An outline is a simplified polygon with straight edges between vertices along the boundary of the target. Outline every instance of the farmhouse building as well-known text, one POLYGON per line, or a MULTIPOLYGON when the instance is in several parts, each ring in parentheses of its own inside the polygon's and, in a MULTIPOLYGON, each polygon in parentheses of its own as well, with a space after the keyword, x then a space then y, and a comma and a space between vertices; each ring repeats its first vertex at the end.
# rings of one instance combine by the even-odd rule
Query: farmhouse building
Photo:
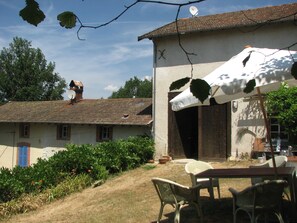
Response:
POLYGON ((38 158, 47 158, 53 155, 57 151, 65 149, 65 145, 70 143, 77 144, 95 144, 107 140, 126 138, 130 136, 147 135, 151 135, 152 115, 152 102, 150 98, 103 99, 93 100, 87 99, 83 99, 83 86, 80 82, 72 81, 69 88, 76 92, 74 98, 68 100, 50 101, 38 101, 8 102, 0 107, 0 166, 11 168, 16 165, 27 166, 36 162, 38 158))
MULTIPOLYGON (((225 160, 226 158, 249 154, 256 149, 256 142, 265 142, 266 133, 263 118, 259 106, 258 101, 253 98, 244 98, 221 105, 194 107, 176 112, 172 111, 169 101, 183 90, 190 86, 185 86, 178 91, 168 91, 171 83, 184 77, 202 78, 244 49, 248 45, 259 48, 283 49, 291 45, 290 50, 297 50, 296 40, 297 32, 296 20, 297 10, 297 3, 283 5, 266 7, 220 14, 183 18, 149 32, 139 37, 139 40, 150 39, 153 43, 153 93, 153 132, 157 156, 169 155, 174 158, 183 157, 204 160, 225 160), (184 49, 189 53, 185 54, 184 49)), ((287 139, 281 127, 271 119, 274 131, 272 138, 277 135, 285 138, 280 139, 285 143, 287 139)), ((200 13, 204 8, 200 8, 200 13)))

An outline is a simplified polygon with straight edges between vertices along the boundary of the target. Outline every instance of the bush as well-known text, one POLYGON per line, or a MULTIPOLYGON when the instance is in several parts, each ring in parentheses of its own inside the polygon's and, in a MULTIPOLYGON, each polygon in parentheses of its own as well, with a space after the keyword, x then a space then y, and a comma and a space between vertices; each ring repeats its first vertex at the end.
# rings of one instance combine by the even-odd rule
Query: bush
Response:
POLYGON ((113 141, 108 142, 104 142, 97 144, 95 148, 94 147, 95 152, 94 156, 96 157, 99 163, 103 166, 105 166, 109 173, 112 174, 131 169, 139 166, 147 162, 148 160, 153 158, 154 152, 154 147, 153 140, 147 137, 130 137, 124 140, 124 139, 113 141))
POLYGON ((136 154, 140 159, 140 163, 142 164, 147 162, 148 160, 153 159, 154 154, 155 150, 154 147, 154 143, 152 139, 148 137, 130 137, 126 140, 129 142, 133 143, 135 146, 135 150, 136 154))
POLYGON ((39 159, 37 163, 31 166, 23 168, 24 167, 17 166, 11 170, 3 168, 0 171, 0 202, 6 202, 12 199, 18 198, 23 193, 37 193, 56 186, 62 182, 66 181, 66 185, 70 178, 74 178, 87 175, 92 181, 99 180, 105 180, 108 176, 108 174, 114 174, 137 167, 153 158, 154 151, 154 147, 152 139, 145 137, 131 137, 126 140, 121 140, 99 143, 96 145, 84 144, 86 145, 77 145, 71 144, 67 145, 67 150, 58 152, 47 160, 39 159))
POLYGON ((1 168, 0 171, 0 203, 9 201, 18 197, 23 193, 25 192, 25 190, 22 182, 13 177, 12 171, 7 168, 1 168))
POLYGON ((38 194, 28 194, 20 197, 20 198, 4 203, 0 204, 0 220, 7 218, 15 214, 21 213, 25 213, 32 210, 35 210, 42 205, 50 201, 64 197, 71 193, 83 190, 85 188, 91 185, 92 181, 91 177, 85 174, 80 175, 75 177, 68 177, 62 182, 55 187, 38 194))
POLYGON ((76 192, 80 191, 89 186, 92 184, 93 180, 89 175, 85 174, 83 174, 73 177, 67 177, 63 182, 59 184, 54 188, 50 190, 49 195, 49 200, 55 199, 62 198, 74 192, 76 192))

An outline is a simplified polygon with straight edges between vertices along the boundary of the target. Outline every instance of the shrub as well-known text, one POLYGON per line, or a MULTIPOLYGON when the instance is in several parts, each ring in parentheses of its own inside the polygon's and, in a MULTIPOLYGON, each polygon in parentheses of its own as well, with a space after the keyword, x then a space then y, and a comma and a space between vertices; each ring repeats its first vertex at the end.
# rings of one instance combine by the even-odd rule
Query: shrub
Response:
POLYGON ((103 142, 98 144, 94 147, 94 155, 97 159, 101 166, 105 166, 109 173, 113 174, 133 168, 137 167, 144 163, 153 158, 154 152, 154 147, 153 140, 147 137, 130 137, 127 139, 122 139, 114 141, 107 142, 103 142))
POLYGON ((126 140, 129 142, 130 142, 134 144, 136 149, 135 151, 137 155, 140 159, 140 161, 142 164, 147 162, 148 160, 153 159, 154 154, 155 150, 154 147, 154 143, 152 139, 148 137, 142 136, 144 137, 138 136, 140 137, 130 137, 126 140))
POLYGON ((91 177, 85 174, 74 177, 67 177, 66 180, 59 184, 55 187, 47 190, 39 194, 27 194, 17 199, 4 203, 0 204, 0 220, 11 216, 15 214, 29 212, 27 211, 35 210, 42 205, 50 201, 64 197, 70 193, 80 191, 85 188, 91 185, 92 181, 91 177))
POLYGON ((49 191, 49 200, 61 198, 66 196, 74 192, 76 192, 80 191, 89 186, 92 184, 93 180, 89 175, 85 174, 83 174, 73 177, 67 177, 64 181, 59 184, 54 188, 49 191))
POLYGON ((0 169, 0 203, 8 201, 17 198, 23 193, 38 193, 47 189, 52 188, 66 180, 65 187, 67 187, 70 178, 88 175, 91 180, 105 180, 108 176, 108 174, 114 174, 137 167, 153 157, 154 152, 154 148, 152 139, 145 137, 131 137, 126 140, 119 140, 99 143, 95 145, 86 144, 82 145, 77 145, 71 144, 67 145, 67 150, 58 152, 47 160, 39 159, 37 163, 31 166, 23 168, 24 167, 17 166, 11 170, 4 168, 0 169))
POLYGON ((22 182, 13 177, 12 171, 7 168, 1 168, 0 171, 0 203, 2 202, 6 202, 10 200, 14 199, 18 197, 23 193, 25 192, 25 189, 22 182))

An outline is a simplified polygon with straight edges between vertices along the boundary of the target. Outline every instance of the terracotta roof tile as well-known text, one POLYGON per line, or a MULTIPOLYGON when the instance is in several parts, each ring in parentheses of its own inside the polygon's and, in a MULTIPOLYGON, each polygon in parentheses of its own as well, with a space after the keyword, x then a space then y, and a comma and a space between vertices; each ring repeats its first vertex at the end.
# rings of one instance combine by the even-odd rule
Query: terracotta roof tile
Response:
MULTIPOLYGON (((248 27, 255 27, 260 26, 273 21, 274 23, 287 21, 291 21, 296 22, 297 3, 290 4, 286 4, 278 6, 272 6, 261 8, 219 14, 181 19, 178 20, 178 28, 179 32, 183 34, 197 32, 204 32, 225 29, 230 29, 248 27)), ((138 40, 156 38, 165 36, 176 35, 176 22, 171 22, 173 23, 168 24, 143 35, 138 37, 138 40)))
POLYGON ((77 103, 71 104, 70 101, 47 101, 25 102, 10 102, 0 106, 0 122, 13 123, 21 122, 36 123, 58 123, 81 124, 99 124, 122 125, 149 125, 152 121, 152 100, 149 98, 128 98, 126 99, 109 99, 87 100, 82 100, 77 103))

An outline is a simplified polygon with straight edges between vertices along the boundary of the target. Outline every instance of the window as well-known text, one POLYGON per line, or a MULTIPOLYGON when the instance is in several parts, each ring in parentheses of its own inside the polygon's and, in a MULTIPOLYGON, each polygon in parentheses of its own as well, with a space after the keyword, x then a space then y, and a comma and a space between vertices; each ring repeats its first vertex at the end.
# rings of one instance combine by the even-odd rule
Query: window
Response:
POLYGON ((19 134, 20 132, 20 138, 29 138, 30 136, 30 124, 25 123, 21 123, 23 124, 20 124, 20 129, 19 134))
POLYGON ((96 141, 105 141, 112 140, 112 136, 113 128, 110 126, 97 126, 96 135, 96 141))
POLYGON ((273 145, 274 149, 275 147, 277 151, 284 149, 286 150, 288 146, 288 136, 284 129, 284 127, 280 125, 277 119, 273 117, 271 117, 270 120, 270 135, 273 145))
POLYGON ((70 140, 70 134, 71 130, 70 125, 64 124, 60 124, 62 125, 58 125, 57 128, 57 139, 60 140, 70 140))

